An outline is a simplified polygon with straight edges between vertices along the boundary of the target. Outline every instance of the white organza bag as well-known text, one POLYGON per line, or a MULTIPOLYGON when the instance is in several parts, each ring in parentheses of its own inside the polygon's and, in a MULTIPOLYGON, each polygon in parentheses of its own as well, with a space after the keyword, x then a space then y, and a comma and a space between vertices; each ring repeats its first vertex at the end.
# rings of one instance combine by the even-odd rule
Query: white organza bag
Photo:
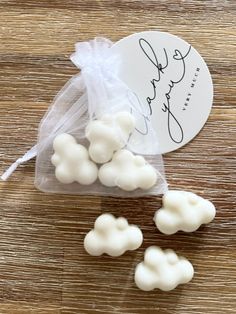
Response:
MULTIPOLYGON (((81 70, 80 74, 73 77, 62 89, 56 97, 41 122, 39 129, 38 142, 36 148, 36 159, 35 186, 42 191, 56 193, 106 195, 128 197, 136 197, 146 195, 155 195, 164 193, 167 188, 162 157, 159 153, 158 141, 157 136, 151 125, 148 114, 148 109, 141 105, 136 96, 118 77, 119 67, 121 60, 111 51, 112 42, 103 38, 96 38, 93 40, 76 44, 76 51, 71 57, 72 62, 81 70), (139 188, 129 191, 125 191, 118 186, 109 187, 102 184, 98 178, 94 183, 88 185, 81 184, 75 181, 71 183, 67 184, 59 182, 55 175, 55 167, 52 163, 51 158, 54 153, 53 144, 54 140, 58 135, 66 133, 72 135, 77 142, 88 149, 90 144, 86 136, 86 128, 91 121, 97 121, 105 116, 113 116, 121 112, 126 112, 134 116, 135 128, 122 148, 131 152, 135 155, 142 155, 148 163, 154 167, 157 175, 157 181, 152 187, 146 190, 139 188)), ((98 164, 96 169, 99 169, 103 164, 98 164)), ((128 181, 129 179, 129 170, 126 175, 128 181)))

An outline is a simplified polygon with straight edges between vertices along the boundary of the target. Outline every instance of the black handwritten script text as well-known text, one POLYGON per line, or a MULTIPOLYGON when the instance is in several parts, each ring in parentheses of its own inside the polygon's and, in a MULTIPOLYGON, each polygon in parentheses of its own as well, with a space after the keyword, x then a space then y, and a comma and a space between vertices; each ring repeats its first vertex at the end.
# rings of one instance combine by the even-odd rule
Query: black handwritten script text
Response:
MULTIPOLYGON (((167 122, 168 132, 170 137, 173 142, 177 143, 181 143, 184 138, 184 134, 183 129, 180 123, 177 118, 174 114, 172 110, 171 92, 184 78, 186 70, 185 60, 191 49, 190 45, 187 52, 183 54, 179 49, 174 49, 174 53, 169 56, 165 48, 163 48, 162 60, 164 60, 163 64, 159 62, 158 58, 161 59, 157 55, 150 43, 144 38, 139 38, 139 45, 144 54, 156 69, 156 76, 150 80, 152 87, 153 92, 152 95, 147 97, 146 100, 149 107, 150 115, 152 115, 154 102, 157 103, 159 99, 157 98, 160 97, 163 101, 161 107, 162 111, 167 114, 167 122), (171 62, 177 62, 178 67, 181 69, 179 77, 175 78, 171 77, 171 78, 167 80, 167 85, 163 92, 164 98, 160 96, 160 90, 158 90, 158 85, 164 77, 166 73, 168 67, 171 62)), ((176 73, 173 73, 173 76, 176 76, 176 73)))

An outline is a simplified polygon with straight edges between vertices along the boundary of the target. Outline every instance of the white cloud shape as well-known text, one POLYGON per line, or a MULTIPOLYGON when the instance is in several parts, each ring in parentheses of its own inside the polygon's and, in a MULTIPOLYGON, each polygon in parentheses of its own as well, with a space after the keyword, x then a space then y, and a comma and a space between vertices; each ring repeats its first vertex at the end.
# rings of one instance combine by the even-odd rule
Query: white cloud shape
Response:
POLYGON ((94 229, 89 232, 86 236, 84 240, 84 246, 86 251, 91 255, 95 256, 99 256, 105 253, 111 256, 118 256, 122 255, 125 251, 130 250, 134 250, 141 246, 143 240, 143 236, 141 230, 137 226, 133 225, 129 225, 127 220, 122 217, 116 218, 110 214, 101 214, 96 220, 94 225, 94 229))
POLYGON ((53 146, 55 152, 51 159, 52 164, 56 167, 55 171, 55 175, 58 181, 65 184, 69 184, 75 181, 83 185, 89 185, 93 183, 97 178, 98 170, 96 165, 89 158, 88 151, 84 146, 77 143, 74 137, 68 134, 64 133, 59 135, 54 139, 53 146))
POLYGON ((165 193, 163 197, 163 207, 155 212, 154 220, 158 229, 163 233, 168 235, 173 234, 180 230, 187 232, 192 232, 198 229, 201 224, 206 224, 210 222, 214 219, 216 212, 214 205, 210 201, 206 200, 199 196, 191 192, 179 191, 172 190, 165 193))
POLYGON ((150 246, 145 252, 144 261, 138 264, 135 271, 135 283, 141 290, 148 291, 158 288, 164 291, 169 291, 174 289, 177 285, 187 283, 192 279, 194 274, 194 270, 192 264, 188 260, 183 257, 178 257, 174 251, 169 249, 163 250, 156 246, 150 246))
POLYGON ((111 159, 114 152, 124 147, 128 140, 129 136, 135 127, 135 120, 133 116, 128 112, 120 112, 114 115, 108 114, 104 115, 101 119, 95 120, 90 122, 86 128, 85 134, 90 143, 89 150, 89 154, 92 160, 98 163, 103 163, 107 162, 111 159))
POLYGON ((108 163, 103 165, 99 170, 98 176, 101 183, 106 186, 111 187, 117 186, 122 189, 126 191, 132 191, 138 188, 144 189, 145 190, 150 188, 156 183, 157 179, 157 174, 155 168, 148 164, 142 156, 136 156, 131 152, 124 149, 117 152, 113 155, 112 161, 108 163))

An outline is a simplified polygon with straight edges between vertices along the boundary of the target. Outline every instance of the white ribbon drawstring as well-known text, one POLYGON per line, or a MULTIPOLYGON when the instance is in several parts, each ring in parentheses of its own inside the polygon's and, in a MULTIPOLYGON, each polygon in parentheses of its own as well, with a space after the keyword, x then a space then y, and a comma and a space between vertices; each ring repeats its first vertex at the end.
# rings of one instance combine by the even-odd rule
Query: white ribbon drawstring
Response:
POLYGON ((18 159, 5 171, 1 177, 2 182, 3 181, 6 181, 16 169, 18 166, 36 157, 37 153, 37 145, 35 145, 24 154, 23 157, 22 157, 18 159))

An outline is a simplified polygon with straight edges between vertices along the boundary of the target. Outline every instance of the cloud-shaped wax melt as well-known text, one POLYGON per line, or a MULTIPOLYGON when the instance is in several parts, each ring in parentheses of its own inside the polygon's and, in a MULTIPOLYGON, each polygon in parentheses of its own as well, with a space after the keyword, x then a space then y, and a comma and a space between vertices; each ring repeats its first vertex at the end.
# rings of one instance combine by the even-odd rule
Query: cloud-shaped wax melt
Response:
POLYGON ((135 271, 135 283, 141 290, 148 291, 158 288, 164 291, 169 291, 174 289, 177 285, 187 283, 192 279, 194 274, 194 270, 192 264, 188 260, 183 257, 178 257, 174 251, 169 249, 163 250, 156 246, 150 246, 145 252, 144 261, 138 264, 135 271))
POLYGON ((101 119, 97 120, 91 121, 86 128, 85 134, 90 143, 89 150, 89 154, 92 160, 98 163, 103 163, 107 162, 111 159, 114 152, 124 147, 126 144, 130 134, 131 134, 135 127, 135 120, 133 116, 128 112, 120 112, 114 115, 108 114, 103 116, 101 119))
POLYGON ((99 256, 105 253, 111 256, 118 256, 122 255, 125 251, 130 250, 134 250, 141 246, 143 240, 143 236, 141 230, 137 226, 133 225, 129 225, 126 219, 122 217, 116 218, 110 214, 103 214, 97 218, 94 225, 94 229, 89 232, 86 236, 84 240, 84 246, 86 251, 91 255, 95 256, 99 256))
POLYGON ((214 219, 216 212, 214 205, 210 201, 206 200, 199 196, 195 194, 190 192, 180 191, 176 191, 168 191, 163 197, 163 207, 156 212, 154 218, 157 227, 162 233, 170 235, 175 233, 180 230, 187 232, 192 232, 198 229, 201 224, 206 224, 210 222, 214 219))
POLYGON ((100 182, 104 185, 109 187, 113 187, 117 186, 122 189, 126 191, 132 191, 138 188, 140 188, 145 190, 150 188, 156 183, 157 179, 157 174, 155 169, 149 164, 145 160, 142 156, 136 156, 131 152, 124 149, 117 152, 113 155, 112 161, 108 163, 103 165, 99 170, 98 174, 100 182))
POLYGON ((51 159, 52 164, 56 167, 55 174, 56 178, 62 183, 69 184, 75 181, 83 185, 89 185, 93 183, 97 178, 98 171, 97 167, 89 158, 88 151, 84 146, 77 143, 74 137, 68 134, 64 133, 59 135, 54 139, 53 146, 55 152, 51 159))

